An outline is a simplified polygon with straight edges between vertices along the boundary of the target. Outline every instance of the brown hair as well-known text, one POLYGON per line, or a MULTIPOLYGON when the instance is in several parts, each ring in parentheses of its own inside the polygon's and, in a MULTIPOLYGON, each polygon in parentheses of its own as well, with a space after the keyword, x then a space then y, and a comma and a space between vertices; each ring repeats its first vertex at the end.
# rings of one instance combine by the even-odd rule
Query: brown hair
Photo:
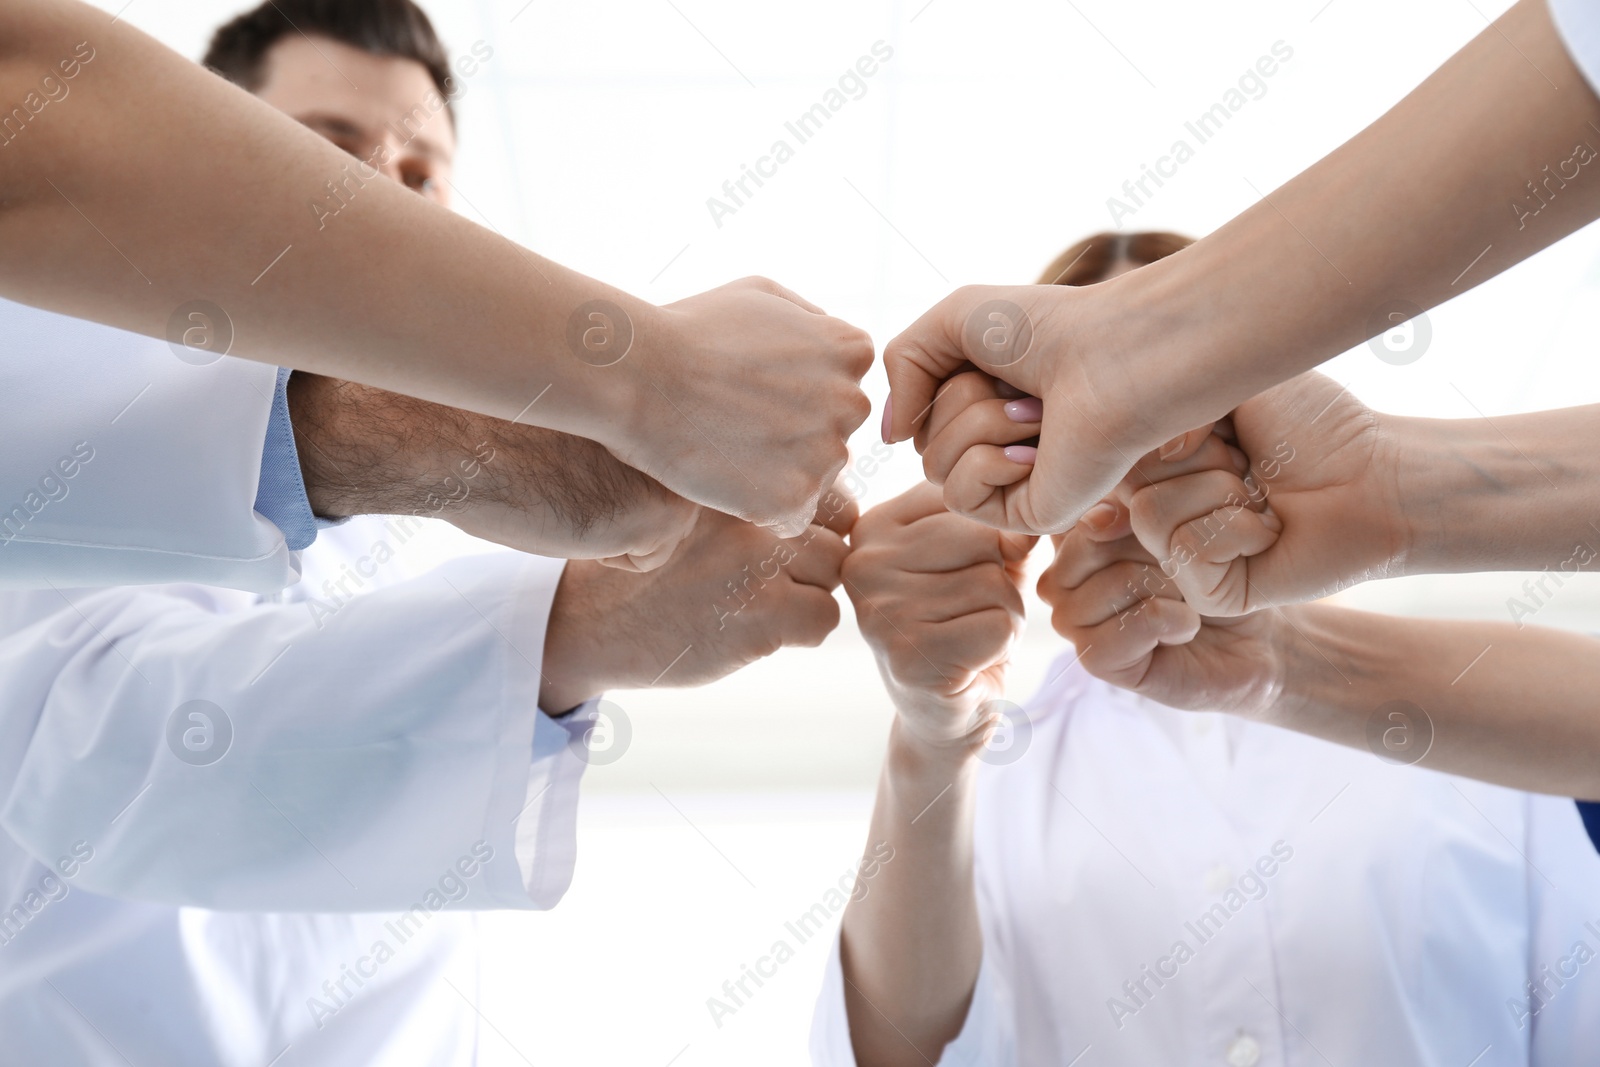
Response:
POLYGON ((1173 254, 1192 244, 1195 239, 1171 232, 1149 231, 1129 233, 1102 232, 1081 240, 1064 251, 1042 273, 1037 284, 1088 285, 1103 281, 1118 263, 1127 262, 1140 266, 1148 265, 1173 254))
POLYGON ((215 31, 202 63, 246 91, 257 92, 264 82, 266 56, 281 39, 294 35, 323 36, 376 56, 413 60, 424 67, 445 101, 453 126, 455 117, 450 99, 454 86, 447 52, 426 14, 411 0, 268 0, 254 9, 236 17, 215 31))

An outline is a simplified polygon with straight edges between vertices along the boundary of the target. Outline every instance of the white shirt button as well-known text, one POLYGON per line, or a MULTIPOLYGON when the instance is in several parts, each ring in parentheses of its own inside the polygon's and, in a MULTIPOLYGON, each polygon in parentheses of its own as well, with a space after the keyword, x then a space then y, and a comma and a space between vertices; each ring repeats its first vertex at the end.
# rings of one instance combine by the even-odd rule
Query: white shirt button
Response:
POLYGON ((1218 863, 1206 873, 1203 884, 1205 890, 1208 894, 1215 895, 1221 894, 1229 888, 1233 881, 1232 871, 1224 864, 1218 863))
POLYGON ((1261 1053, 1259 1043, 1251 1036, 1241 1031, 1228 1046, 1225 1062, 1231 1067, 1254 1067, 1259 1062, 1261 1053))

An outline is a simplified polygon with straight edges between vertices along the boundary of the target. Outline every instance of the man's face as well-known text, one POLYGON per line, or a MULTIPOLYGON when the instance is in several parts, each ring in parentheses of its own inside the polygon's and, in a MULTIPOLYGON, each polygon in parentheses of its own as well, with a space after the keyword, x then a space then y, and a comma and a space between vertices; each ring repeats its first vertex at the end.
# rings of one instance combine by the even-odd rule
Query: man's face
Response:
POLYGON ((456 145, 451 119, 443 107, 430 116, 427 102, 438 97, 437 89, 423 65, 410 59, 376 56, 324 37, 291 36, 280 40, 266 55, 266 78, 257 96, 356 157, 379 167, 382 173, 438 203, 449 205, 449 184, 456 145))

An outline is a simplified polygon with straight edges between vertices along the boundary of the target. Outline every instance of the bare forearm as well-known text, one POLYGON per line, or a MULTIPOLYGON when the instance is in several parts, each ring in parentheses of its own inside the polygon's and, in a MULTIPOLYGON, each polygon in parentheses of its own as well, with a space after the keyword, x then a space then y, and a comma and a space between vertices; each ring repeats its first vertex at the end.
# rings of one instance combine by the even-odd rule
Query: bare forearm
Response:
POLYGON ((77 2, 17 1, 0 10, 0 104, 8 115, 50 73, 67 92, 8 129, 0 153, 0 292, 15 299, 155 336, 167 336, 176 309, 206 300, 224 314, 230 354, 354 380, 484 413, 619 441, 632 367, 597 369, 574 357, 566 342, 568 317, 585 300, 604 297, 626 310, 642 335, 650 330, 654 308, 530 253, 377 175, 313 133, 108 15, 77 2), (58 62, 93 54, 63 81, 58 62))
POLYGON ((1506 623, 1395 618, 1320 604, 1283 609, 1284 690, 1270 718, 1275 724, 1426 767, 1530 791, 1600 799, 1600 712, 1593 695, 1600 690, 1600 641, 1561 631, 1506 623))
POLYGON ((1600 405, 1532 414, 1456 420, 1390 419, 1401 442, 1400 493, 1413 544, 1402 563, 1406 573, 1449 573, 1503 569, 1553 572, 1545 581, 1564 582, 1573 572, 1600 568, 1600 460, 1593 445, 1600 437, 1600 405))
POLYGON ((323 517, 340 518, 361 514, 401 514, 443 518, 470 534, 525 551, 576 560, 611 559, 619 566, 621 556, 643 570, 655 565, 693 527, 698 509, 586 438, 482 415, 343 380, 298 372, 289 377, 288 404, 304 483, 312 511, 323 517))
POLYGON ((1102 286, 1128 357, 1162 388, 1161 407, 1189 426, 1218 417, 1248 397, 1338 354, 1400 320, 1384 318, 1401 300, 1423 310, 1477 285, 1600 216, 1600 158, 1578 163, 1577 145, 1600 149, 1600 103, 1568 56, 1548 16, 1545 0, 1522 0, 1373 125, 1194 247, 1102 286))
POLYGON ((895 859, 882 867, 865 895, 851 902, 843 919, 842 946, 846 1001, 857 1062, 864 1067, 936 1063, 944 1046, 959 1034, 967 1014, 983 953, 973 878, 972 825, 976 763, 968 756, 936 755, 908 740, 896 722, 878 794, 869 840, 889 842, 895 859))

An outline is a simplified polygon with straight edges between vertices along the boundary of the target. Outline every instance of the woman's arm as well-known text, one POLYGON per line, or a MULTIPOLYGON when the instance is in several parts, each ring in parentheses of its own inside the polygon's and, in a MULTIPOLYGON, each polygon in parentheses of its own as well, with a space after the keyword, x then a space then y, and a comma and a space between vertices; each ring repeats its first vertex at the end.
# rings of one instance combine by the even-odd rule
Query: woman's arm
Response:
POLYGON ((859 887, 844 915, 841 942, 846 1004, 856 1061, 863 1067, 932 1064, 963 1027, 983 955, 973 876, 973 818, 977 756, 996 725, 1007 655, 1021 622, 1022 604, 1017 585, 1031 539, 997 533, 945 512, 936 487, 924 484, 863 516, 852 533, 852 553, 845 562, 844 582, 897 710, 868 840, 892 846, 894 862, 881 864, 871 882, 859 887))
POLYGON ((183 306, 206 300, 231 322, 233 355, 294 367, 591 438, 687 498, 754 520, 803 528, 845 457, 844 440, 869 410, 856 384, 871 362, 871 340, 767 281, 726 287, 662 309, 559 266, 386 181, 310 131, 112 17, 75 0, 15 0, 0 7, 0 295, 158 337, 183 334, 183 306))
POLYGON ((935 749, 913 738, 897 720, 893 726, 869 832, 869 842, 889 842, 895 860, 880 867, 865 895, 849 903, 842 922, 841 959, 845 980, 845 1000, 857 1064, 861 1067, 912 1067, 938 1061, 943 1048, 960 1033, 966 1019, 983 952, 973 870, 973 818, 977 767, 968 750, 935 749))
POLYGON ((1594 695, 1600 691, 1600 641, 1564 631, 1494 622, 1396 618, 1314 603, 1284 610, 1278 638, 1284 683, 1281 695, 1265 710, 1265 721, 1353 747, 1370 747, 1379 755, 1419 755, 1422 766, 1534 792, 1590 799, 1600 798, 1600 715, 1594 695), (1404 754, 1385 742, 1384 731, 1393 726, 1416 730, 1417 742, 1403 745, 1404 754), (1388 717, 1395 711, 1412 716, 1414 727, 1388 717))
POLYGON ((1567 52, 1543 0, 1522 0, 1369 128, 1191 248, 1139 270, 1096 286, 970 287, 951 295, 885 348, 885 360, 894 394, 891 439, 911 437, 942 380, 968 361, 1045 401, 1038 462, 1026 476, 992 480, 980 503, 961 510, 996 526, 1040 532, 1059 531, 1111 490, 1138 455, 1224 415, 1242 401, 1500 272, 1600 216, 1600 101, 1567 52))

